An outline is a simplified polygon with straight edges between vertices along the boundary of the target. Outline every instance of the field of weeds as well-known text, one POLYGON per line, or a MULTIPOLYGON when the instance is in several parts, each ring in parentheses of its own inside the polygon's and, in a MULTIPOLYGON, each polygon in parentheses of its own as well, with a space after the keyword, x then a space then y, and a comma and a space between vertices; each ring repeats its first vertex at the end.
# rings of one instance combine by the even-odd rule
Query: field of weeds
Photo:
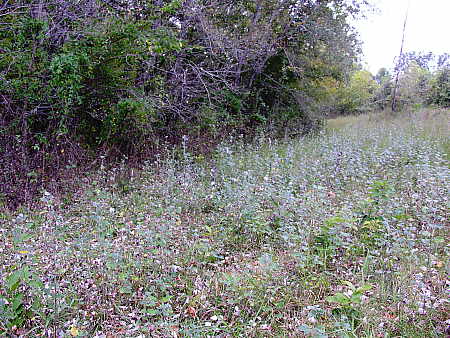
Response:
POLYGON ((81 191, 59 198, 43 192, 39 209, 0 213, 0 335, 11 337, 229 337, 445 337, 449 322, 449 154, 449 110, 431 110, 394 117, 375 115, 330 120, 323 132, 311 137, 283 142, 261 139, 251 145, 242 145, 238 139, 222 145, 210 160, 179 150, 175 158, 149 164, 147 169, 137 172, 119 168, 90 175, 81 191))

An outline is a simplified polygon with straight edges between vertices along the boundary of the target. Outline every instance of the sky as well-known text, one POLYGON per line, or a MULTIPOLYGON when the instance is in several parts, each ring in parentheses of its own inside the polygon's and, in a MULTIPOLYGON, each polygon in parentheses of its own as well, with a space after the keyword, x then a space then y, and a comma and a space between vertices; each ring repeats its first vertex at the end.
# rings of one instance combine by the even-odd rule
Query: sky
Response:
POLYGON ((415 51, 432 52, 436 54, 450 53, 450 0, 371 0, 378 9, 378 13, 368 14, 368 18, 358 21, 355 25, 363 42, 363 49, 364 55, 362 61, 364 67, 375 75, 381 67, 392 68, 395 57, 399 55, 402 37, 402 33, 405 16, 409 4, 408 18, 405 37, 404 52, 415 51))

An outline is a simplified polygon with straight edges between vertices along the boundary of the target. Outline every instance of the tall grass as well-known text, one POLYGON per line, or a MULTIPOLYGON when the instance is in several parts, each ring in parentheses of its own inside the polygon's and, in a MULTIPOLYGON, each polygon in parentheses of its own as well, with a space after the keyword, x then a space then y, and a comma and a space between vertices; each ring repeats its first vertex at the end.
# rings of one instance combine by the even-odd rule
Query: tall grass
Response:
POLYGON ((41 209, 34 212, 23 210, 13 214, 3 213, 1 230, 4 243, 0 250, 2 289, 0 307, 0 331, 7 335, 32 334, 142 336, 226 336, 435 337, 442 336, 448 319, 448 299, 446 295, 448 260, 448 202, 449 190, 448 143, 448 111, 425 111, 397 116, 370 115, 335 119, 317 136, 282 142, 262 138, 249 145, 237 140, 223 143, 210 161, 181 150, 181 161, 169 158, 148 165, 142 172, 124 174, 120 168, 94 174, 82 190, 62 199, 43 193, 41 209))

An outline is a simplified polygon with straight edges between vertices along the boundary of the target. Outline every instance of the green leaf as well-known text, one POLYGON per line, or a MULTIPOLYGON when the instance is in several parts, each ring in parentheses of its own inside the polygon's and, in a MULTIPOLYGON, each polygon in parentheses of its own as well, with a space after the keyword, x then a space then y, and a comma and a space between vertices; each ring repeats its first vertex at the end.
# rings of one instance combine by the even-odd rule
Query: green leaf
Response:
POLYGON ((9 294, 13 292, 19 287, 21 278, 22 278, 22 270, 17 270, 13 272, 6 278, 6 286, 8 290, 9 294))
POLYGON ((157 306, 158 300, 155 296, 150 295, 146 295, 141 303, 144 305, 151 307, 157 306))
POLYGON ((35 289, 42 289, 44 286, 43 282, 36 276, 32 275, 32 279, 30 280, 28 284, 35 289))
POLYGON ((150 315, 158 315, 159 313, 159 311, 155 309, 149 309, 145 310, 146 313, 150 315))
POLYGON ((325 299, 329 302, 337 303, 342 305, 346 305, 350 304, 350 300, 348 296, 347 296, 342 293, 338 293, 334 295, 328 297, 325 299))
POLYGON ((131 294, 132 292, 132 287, 128 285, 124 286, 123 286, 119 288, 119 292, 123 294, 131 294))
POLYGON ((352 303, 359 304, 361 303, 361 296, 363 295, 359 294, 354 294, 350 297, 352 298, 350 299, 352 303))
POLYGON ((160 299, 161 303, 165 303, 170 301, 170 299, 174 296, 166 296, 160 299))
POLYGON ((366 284, 362 286, 357 289, 357 292, 359 292, 363 293, 367 291, 372 289, 372 286, 370 284, 366 284))
POLYGON ((14 297, 14 298, 11 303, 11 308, 13 312, 17 313, 21 313, 23 309, 19 309, 23 306, 23 300, 24 296, 21 292, 14 297))

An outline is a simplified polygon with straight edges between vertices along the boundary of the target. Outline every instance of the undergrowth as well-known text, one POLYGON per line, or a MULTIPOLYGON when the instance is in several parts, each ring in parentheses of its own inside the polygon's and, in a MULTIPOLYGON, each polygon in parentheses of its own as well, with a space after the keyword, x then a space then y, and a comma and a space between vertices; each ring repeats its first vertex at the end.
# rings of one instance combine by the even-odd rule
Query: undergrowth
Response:
POLYGON ((432 114, 418 113, 388 118, 376 115, 353 118, 345 123, 334 120, 317 136, 283 142, 263 138, 249 146, 237 140, 222 144, 211 161, 183 152, 181 160, 167 159, 152 163, 138 173, 119 168, 93 174, 80 191, 58 198, 43 191, 40 209, 1 213, 0 278, 0 335, 6 336, 173 337, 181 336, 414 337, 442 337, 449 323, 448 280, 448 198, 449 194, 448 137, 448 110, 432 114))

